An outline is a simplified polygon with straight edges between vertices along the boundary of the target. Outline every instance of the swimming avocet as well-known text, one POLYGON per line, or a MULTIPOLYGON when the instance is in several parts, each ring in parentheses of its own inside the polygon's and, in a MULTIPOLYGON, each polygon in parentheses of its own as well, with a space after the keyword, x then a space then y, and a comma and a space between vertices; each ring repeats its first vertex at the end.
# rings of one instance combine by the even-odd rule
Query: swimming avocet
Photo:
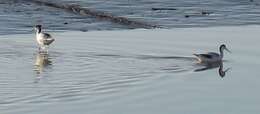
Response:
POLYGON ((230 53, 232 52, 228 50, 224 44, 222 44, 219 48, 220 54, 213 52, 209 52, 205 54, 194 54, 198 60, 199 63, 208 63, 221 62, 223 58, 224 54, 223 56, 223 51, 225 50, 229 52, 230 53))
POLYGON ((36 39, 39 46, 39 50, 40 52, 44 51, 42 52, 47 51, 49 50, 47 50, 48 46, 56 39, 52 38, 52 36, 50 34, 42 32, 42 27, 41 25, 37 25, 35 26, 36 34, 36 39))

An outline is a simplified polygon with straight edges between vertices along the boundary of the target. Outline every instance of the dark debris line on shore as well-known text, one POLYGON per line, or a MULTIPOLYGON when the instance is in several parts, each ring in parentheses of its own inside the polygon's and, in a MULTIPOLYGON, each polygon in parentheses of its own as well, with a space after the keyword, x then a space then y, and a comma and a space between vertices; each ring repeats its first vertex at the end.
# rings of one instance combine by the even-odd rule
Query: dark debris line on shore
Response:
POLYGON ((149 24, 144 22, 140 22, 127 19, 129 18, 114 16, 112 15, 107 13, 95 11, 87 8, 83 8, 79 5, 61 4, 54 3, 50 2, 35 0, 25 0, 23 1, 31 2, 36 4, 43 5, 50 7, 62 9, 78 14, 84 16, 92 16, 98 19, 112 21, 110 22, 117 23, 123 25, 130 26, 128 27, 135 28, 144 28, 148 29, 157 28, 161 28, 160 26, 154 25, 149 24))

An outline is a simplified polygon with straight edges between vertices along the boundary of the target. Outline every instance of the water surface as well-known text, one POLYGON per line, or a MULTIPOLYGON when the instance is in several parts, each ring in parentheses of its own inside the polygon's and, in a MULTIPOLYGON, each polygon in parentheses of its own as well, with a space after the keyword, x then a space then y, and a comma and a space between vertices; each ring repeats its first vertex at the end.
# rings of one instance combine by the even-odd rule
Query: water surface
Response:
POLYGON ((52 114, 61 113, 65 114, 78 113, 112 114, 131 113, 145 114, 172 113, 192 113, 199 114, 218 113, 230 114, 259 113, 259 94, 258 90, 259 84, 259 76, 258 67, 260 63, 258 60, 260 54, 258 50, 259 46, 259 40, 258 35, 260 28, 259 26, 242 26, 240 27, 189 28, 167 30, 159 29, 153 30, 109 31, 89 32, 85 33, 79 32, 52 33, 56 39, 54 43, 50 48, 49 55, 39 55, 37 52, 37 47, 34 40, 34 35, 28 34, 0 36, 0 63, 0 86, 0 107, 1 113, 6 114, 26 113, 27 114, 52 114), (224 76, 219 74, 219 66, 205 66, 196 64, 192 54, 218 50, 218 46, 224 42, 232 52, 232 54, 225 53, 222 71, 229 69, 224 76))

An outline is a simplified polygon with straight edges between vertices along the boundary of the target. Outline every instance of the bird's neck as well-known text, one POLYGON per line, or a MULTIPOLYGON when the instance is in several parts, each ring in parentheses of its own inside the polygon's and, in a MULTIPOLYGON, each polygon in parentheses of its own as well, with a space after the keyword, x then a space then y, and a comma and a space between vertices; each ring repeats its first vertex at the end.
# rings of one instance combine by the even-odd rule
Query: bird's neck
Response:
POLYGON ((41 29, 42 28, 40 28, 36 30, 36 34, 40 34, 42 32, 41 29))
POLYGON ((223 63, 221 61, 219 68, 219 75, 223 78, 225 76, 225 72, 227 71, 223 71, 223 63))
POLYGON ((220 48, 220 55, 221 59, 222 59, 224 55, 223 50, 224 49, 220 48))

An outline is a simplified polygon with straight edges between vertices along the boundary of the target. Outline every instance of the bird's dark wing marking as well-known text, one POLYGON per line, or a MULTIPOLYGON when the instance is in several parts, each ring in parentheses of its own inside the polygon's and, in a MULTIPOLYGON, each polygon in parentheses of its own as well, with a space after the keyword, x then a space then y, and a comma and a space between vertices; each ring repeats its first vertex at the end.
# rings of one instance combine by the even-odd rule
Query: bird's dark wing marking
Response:
POLYGON ((208 54, 199 54, 200 56, 206 58, 210 59, 214 57, 213 56, 208 54))
POLYGON ((47 38, 51 38, 51 35, 47 33, 44 33, 44 37, 47 38))
POLYGON ((48 39, 44 40, 44 45, 49 45, 55 40, 53 39, 48 39))

